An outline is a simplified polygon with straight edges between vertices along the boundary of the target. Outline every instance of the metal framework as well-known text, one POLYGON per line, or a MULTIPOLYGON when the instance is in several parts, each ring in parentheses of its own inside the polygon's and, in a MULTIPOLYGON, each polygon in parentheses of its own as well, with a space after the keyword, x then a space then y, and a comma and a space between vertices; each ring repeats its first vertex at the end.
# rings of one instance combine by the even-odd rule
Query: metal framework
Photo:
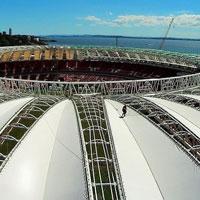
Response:
POLYGON ((163 94, 161 95, 156 95, 153 97, 157 97, 163 99, 172 101, 178 103, 183 104, 187 106, 191 107, 199 111, 200 111, 200 100, 190 97, 178 94, 163 94))
POLYGON ((124 200, 125 196, 122 181, 115 151, 111 132, 106 115, 104 104, 102 97, 94 96, 77 96, 73 99, 76 109, 80 128, 82 148, 84 157, 85 172, 86 174, 88 190, 88 195, 90 200, 96 200, 100 199, 105 200, 124 200))
POLYGON ((0 47, 0 62, 7 62, 29 60, 52 60, 50 59, 59 60, 66 59, 73 60, 77 60, 81 61, 82 60, 99 61, 118 62, 122 62, 139 64, 143 64, 159 66, 164 66, 170 68, 177 68, 186 70, 188 69, 190 70, 195 69, 199 66, 200 62, 200 58, 198 55, 184 54, 178 53, 159 50, 145 49, 135 49, 131 48, 127 49, 123 48, 104 48, 100 47, 96 48, 88 47, 71 47, 59 46, 55 47, 51 46, 19 46, 15 47, 0 47))
MULTIPOLYGON (((200 64, 200 56, 194 55, 175 53, 157 50, 113 48, 95 48, 63 47, 37 46, 23 46, 19 47, 0 47, 0 62, 12 62, 14 58, 18 61, 36 59, 43 60, 43 59, 47 60, 51 59, 56 60, 78 60, 103 61, 114 62, 141 63, 145 64, 163 66, 171 68, 178 68, 184 71, 190 70, 196 72, 200 64), (17 52, 18 54, 14 56, 17 52)), ((196 74, 176 77, 159 79, 146 79, 140 80, 118 81, 90 82, 67 82, 35 81, 4 78, 0 78, 0 91, 9 92, 15 92, 33 94, 47 94, 71 96, 75 94, 85 94, 100 93, 103 95, 136 94, 154 93, 166 91, 181 90, 187 88, 195 87, 200 85, 200 73, 196 74)))
POLYGON ((75 94, 90 94, 99 93, 103 95, 108 95, 131 94, 140 94, 155 93, 182 90, 187 88, 191 88, 196 87, 200 85, 200 73, 197 74, 175 77, 159 79, 130 80, 124 81, 116 81, 94 82, 64 82, 42 81, 37 81, 14 79, 4 78, 0 78, 0 91, 10 93, 19 93, 45 95, 56 95, 71 96, 75 94))
POLYGON ((33 99, 20 109, 12 118, 0 131, 0 172, 1 172, 14 151, 18 146, 38 120, 52 107, 63 99, 62 97, 58 97, 48 96, 42 97, 42 96, 33 99))
POLYGON ((9 93, 11 92, 7 93, 3 92, 1 93, 0 94, 0 103, 3 103, 11 100, 18 99, 23 97, 27 97, 27 94, 23 93, 24 94, 16 93, 9 93))
POLYGON ((198 86, 190 88, 188 88, 175 92, 174 90, 173 94, 179 94, 177 93, 182 94, 187 94, 196 95, 200 95, 200 87, 198 84, 198 86))
POLYGON ((192 158, 192 160, 196 162, 199 167, 200 163, 200 138, 198 138, 195 134, 179 121, 167 112, 157 105, 148 100, 141 97, 131 96, 123 96, 114 98, 116 100, 123 103, 128 105, 129 107, 137 112, 146 118, 159 128, 170 138, 186 153, 192 158))
POLYGON ((125 48, 110 48, 100 47, 96 48, 88 47, 71 47, 59 46, 55 47, 51 46, 20 46, 16 47, 2 47, 0 48, 0 52, 5 53, 3 52, 24 51, 31 51, 36 49, 39 50, 48 50, 53 51, 58 54, 63 53, 62 50, 74 50, 70 53, 73 53, 73 57, 75 57, 80 60, 91 58, 89 59, 97 59, 95 58, 102 59, 113 59, 115 58, 119 60, 128 59, 130 59, 142 61, 152 61, 164 63, 175 64, 179 65, 188 66, 189 63, 193 63, 195 65, 197 64, 199 60, 199 56, 194 54, 187 54, 165 51, 149 49, 125 48))

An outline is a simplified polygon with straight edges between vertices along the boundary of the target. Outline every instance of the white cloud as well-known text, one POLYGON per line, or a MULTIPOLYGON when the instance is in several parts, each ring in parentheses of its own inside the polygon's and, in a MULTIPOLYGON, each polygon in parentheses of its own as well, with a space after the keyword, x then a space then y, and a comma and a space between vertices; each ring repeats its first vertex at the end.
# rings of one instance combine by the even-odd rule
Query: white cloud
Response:
POLYGON ((113 26, 117 25, 113 22, 109 20, 104 20, 95 16, 88 16, 83 19, 85 20, 98 25, 103 25, 113 26))
POLYGON ((184 14, 177 16, 175 20, 176 20, 175 23, 176 24, 182 26, 200 26, 200 15, 184 14))
POLYGON ((178 14, 180 15, 172 16, 159 16, 135 15, 124 15, 118 16, 115 18, 111 20, 100 18, 99 18, 95 16, 88 16, 84 18, 85 21, 89 21, 91 23, 99 25, 116 26, 132 26, 137 25, 149 26, 168 25, 173 16, 174 18, 175 16, 174 24, 178 26, 187 26, 200 27, 200 13, 199 15, 191 14, 178 14))

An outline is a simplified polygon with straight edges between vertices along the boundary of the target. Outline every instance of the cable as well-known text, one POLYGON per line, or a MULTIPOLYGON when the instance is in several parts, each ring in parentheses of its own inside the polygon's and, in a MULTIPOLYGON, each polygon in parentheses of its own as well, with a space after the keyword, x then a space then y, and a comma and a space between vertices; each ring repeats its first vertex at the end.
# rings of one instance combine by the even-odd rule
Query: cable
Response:
MULTIPOLYGON (((80 159, 82 163, 83 161, 83 159, 78 156, 80 155, 78 155, 69 148, 62 142, 56 137, 55 140, 56 141, 60 144, 69 152, 73 155, 75 156, 73 157, 76 157, 79 161, 80 159)), ((44 119, 46 122, 51 132, 51 133, 53 137, 53 131, 51 127, 46 119, 44 119)))

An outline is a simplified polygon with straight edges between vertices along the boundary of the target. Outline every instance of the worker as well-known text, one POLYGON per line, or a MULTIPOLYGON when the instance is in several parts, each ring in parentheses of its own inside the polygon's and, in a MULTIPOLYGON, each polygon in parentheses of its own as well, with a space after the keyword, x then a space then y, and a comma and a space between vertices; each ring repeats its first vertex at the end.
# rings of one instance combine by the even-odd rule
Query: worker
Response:
POLYGON ((127 110, 127 106, 125 104, 122 109, 122 116, 120 117, 124 118, 126 116, 127 110))

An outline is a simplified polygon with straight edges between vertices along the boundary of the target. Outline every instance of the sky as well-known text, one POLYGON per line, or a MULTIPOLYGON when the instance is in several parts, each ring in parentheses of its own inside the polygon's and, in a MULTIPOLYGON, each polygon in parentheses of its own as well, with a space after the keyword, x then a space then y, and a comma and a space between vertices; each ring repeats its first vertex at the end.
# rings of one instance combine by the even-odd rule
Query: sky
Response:
POLYGON ((169 37, 200 38, 200 0, 75 0, 77 1, 69 0, 8 0, 1 0, 0 7, 0 31, 6 30, 7 31, 10 26, 12 28, 14 34, 24 34, 43 35, 62 34, 66 35, 71 34, 75 35, 86 34, 111 35, 135 36, 154 37, 163 37, 165 34, 168 26, 173 17, 175 18, 173 24, 169 33, 169 37))

